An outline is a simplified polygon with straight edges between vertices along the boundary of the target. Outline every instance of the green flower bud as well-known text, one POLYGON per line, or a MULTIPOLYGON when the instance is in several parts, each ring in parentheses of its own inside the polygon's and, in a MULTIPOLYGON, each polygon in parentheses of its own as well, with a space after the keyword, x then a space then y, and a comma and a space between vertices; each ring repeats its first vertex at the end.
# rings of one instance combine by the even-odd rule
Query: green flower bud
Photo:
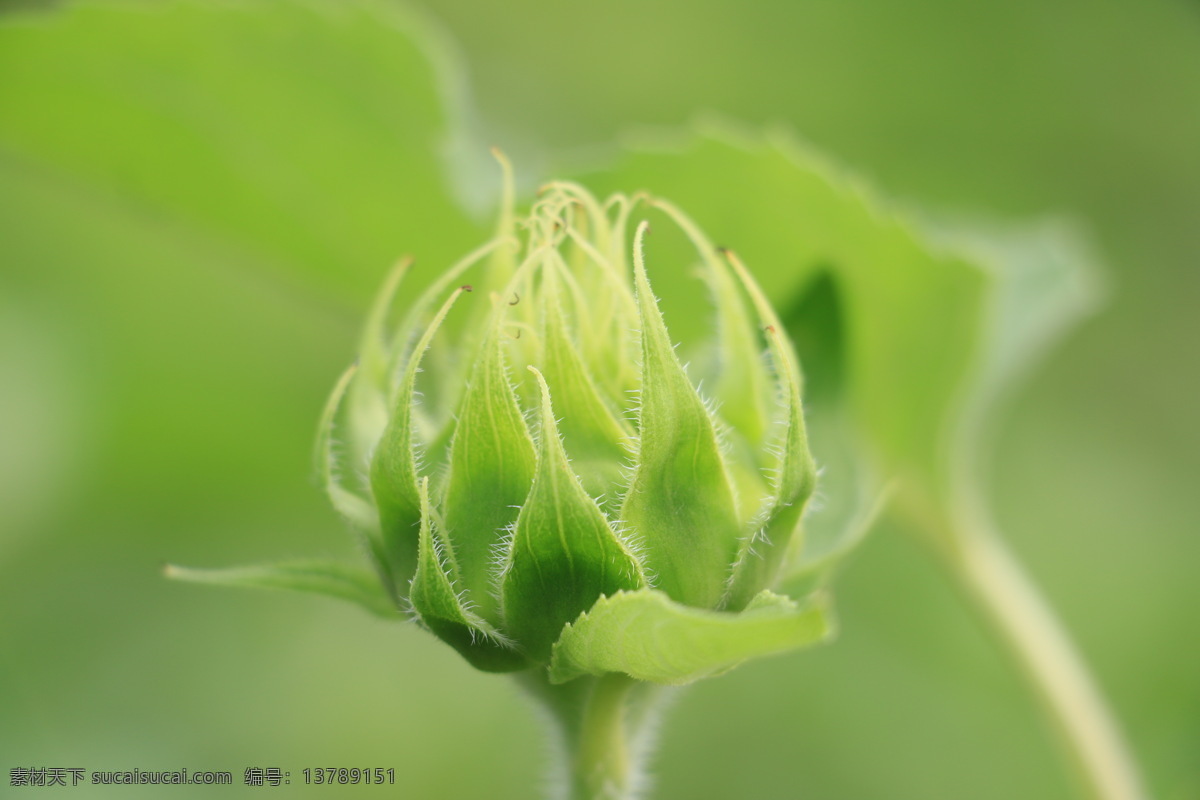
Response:
MULTIPOLYGON (((816 475, 806 444, 797 361, 782 328, 758 287, 733 254, 714 247, 685 215, 664 200, 618 194, 602 202, 572 182, 547 184, 525 218, 514 219, 510 177, 497 236, 449 269, 392 324, 392 306, 407 263, 393 272, 370 315, 358 362, 332 397, 322 438, 344 440, 343 473, 360 479, 330 482, 333 502, 364 532, 377 570, 393 600, 480 669, 506 672, 551 663, 562 636, 591 637, 578 623, 604 627, 641 601, 719 626, 731 613, 789 601, 766 593, 790 552, 816 475), (693 362, 704 367, 693 376, 680 360, 657 304, 642 248, 648 225, 634 220, 648 206, 663 212, 694 244, 715 304, 715 335, 693 362), (604 597, 604 613, 587 616, 604 597)), ((591 669, 575 663, 559 668, 563 680, 591 669)))

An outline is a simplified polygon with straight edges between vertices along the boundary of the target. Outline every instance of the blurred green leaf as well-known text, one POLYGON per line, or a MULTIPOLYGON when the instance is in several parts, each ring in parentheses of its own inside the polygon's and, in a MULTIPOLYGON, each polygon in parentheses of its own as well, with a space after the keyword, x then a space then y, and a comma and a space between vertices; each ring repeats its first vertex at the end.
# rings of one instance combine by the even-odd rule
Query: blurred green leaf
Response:
POLYGON ((355 296, 375 282, 402 247, 439 270, 478 236, 452 197, 440 155, 448 152, 463 115, 451 65, 441 52, 436 35, 388 5, 364 2, 253 2, 234 5, 167 1, 146 6, 75 3, 56 14, 12 16, 0 22, 0 153, 42 169, 65 184, 65 191, 98 192, 112 202, 129 205, 241 253, 258 269, 286 283, 299 281, 336 297, 355 296))

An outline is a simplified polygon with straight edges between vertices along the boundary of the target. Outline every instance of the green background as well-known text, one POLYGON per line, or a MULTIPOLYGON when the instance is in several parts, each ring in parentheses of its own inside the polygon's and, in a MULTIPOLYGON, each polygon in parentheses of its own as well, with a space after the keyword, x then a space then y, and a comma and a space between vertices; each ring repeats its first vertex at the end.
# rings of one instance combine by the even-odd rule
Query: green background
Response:
MULTIPOLYGON (((309 477, 309 444, 324 396, 351 355, 361 314, 388 263, 405 251, 434 266, 476 245, 483 223, 462 219, 427 152, 445 133, 425 60, 367 17, 274 24, 275 3, 236 26, 198 23, 204 13, 74 11, 66 20, 12 8, 0 21, 0 496, 0 767, 45 766, 218 769, 325 766, 395 767, 404 797, 529 797, 542 778, 545 749, 539 725, 507 680, 478 674, 433 638, 318 599, 208 589, 163 581, 161 562, 219 565, 298 555, 353 556, 351 542, 309 477), (381 77, 412 75, 401 87, 381 77)), ((1011 219, 1066 213, 1091 233, 1108 274, 1107 304, 1064 340, 1008 404, 990 463, 990 494, 1004 531, 1073 633, 1124 724, 1157 798, 1200 798, 1200 542, 1194 483, 1200 472, 1195 308, 1200 290, 1200 6, 1183 2, 862 3, 685 1, 514 3, 429 2, 427 11, 456 42, 472 97, 475 141, 502 144, 529 178, 551 160, 599 158, 631 124, 677 124, 707 110, 752 123, 787 123, 816 146, 913 206, 1011 219)), ((850 561, 839 583, 840 640, 833 646, 750 665, 685 692, 669 717, 656 769, 659 798, 1059 798, 1073 791, 1052 737, 1014 671, 937 566, 916 543, 884 525, 850 561)), ((76 789, 74 796, 221 796, 302 791, 291 789, 76 789)), ((458 170, 470 178, 480 154, 459 149, 458 170)), ((304 796, 346 796, 317 786, 304 796)))

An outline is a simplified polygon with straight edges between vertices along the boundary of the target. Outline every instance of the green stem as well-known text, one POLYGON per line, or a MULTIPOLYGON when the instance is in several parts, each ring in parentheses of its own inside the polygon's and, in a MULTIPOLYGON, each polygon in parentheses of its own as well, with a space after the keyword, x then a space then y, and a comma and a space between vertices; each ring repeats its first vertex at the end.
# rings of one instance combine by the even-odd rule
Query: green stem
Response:
POLYGON ((1115 720, 1068 635, 1028 576, 983 514, 974 514, 955 538, 957 546, 949 556, 954 570, 1005 642, 1047 710, 1091 794, 1097 800, 1145 800, 1146 795, 1133 758, 1115 720))
POLYGON ((536 670, 519 676, 524 686, 552 713, 559 735, 563 778, 557 782, 563 800, 631 800, 641 781, 641 763, 648 744, 645 733, 652 723, 659 695, 658 687, 642 683, 622 674, 609 674, 596 678, 581 678, 560 686, 548 684, 543 673, 536 670))
POLYGON ((633 775, 627 731, 626 710, 627 699, 635 681, 625 676, 614 674, 597 679, 583 708, 580 725, 571 756, 571 800, 624 800, 630 796, 633 775))

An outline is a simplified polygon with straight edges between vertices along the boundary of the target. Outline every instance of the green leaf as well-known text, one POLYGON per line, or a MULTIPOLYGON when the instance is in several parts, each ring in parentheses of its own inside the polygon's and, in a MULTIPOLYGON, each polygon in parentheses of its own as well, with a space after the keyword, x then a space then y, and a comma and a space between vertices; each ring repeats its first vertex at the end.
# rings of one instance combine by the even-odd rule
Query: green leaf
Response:
POLYGON ((728 671, 748 659, 783 653, 796 648, 819 643, 833 634, 833 624, 823 595, 818 595, 802 607, 786 597, 764 592, 753 600, 744 612, 736 613, 701 610, 676 603, 659 591, 646 589, 603 598, 564 630, 553 651, 549 672, 552 683, 562 683, 581 676, 620 672, 641 680, 667 684, 683 684, 728 671))
POLYGON ((536 465, 534 446, 509 378, 502 346, 502 310, 497 308, 464 397, 450 449, 449 473, 444 504, 447 533, 453 541, 463 586, 482 617, 498 622, 498 603, 494 595, 494 553, 505 529, 513 523, 530 490, 536 465))
POLYGON ((548 660, 551 647, 566 624, 594 603, 597 597, 645 585, 640 563, 613 531, 606 517, 585 491, 572 470, 562 444, 552 408, 550 391, 542 375, 531 367, 541 389, 541 431, 537 471, 530 493, 517 518, 501 584, 505 628, 535 659, 548 660))
POLYGON ((727 469, 720 452, 712 418, 677 358, 645 272, 642 240, 646 226, 643 222, 634 243, 635 283, 641 320, 642 356, 642 382, 639 411, 639 443, 634 476, 621 512, 621 521, 629 526, 645 550, 644 563, 655 585, 676 601, 699 607, 715 607, 722 599, 731 566, 736 558, 740 531, 727 469))
POLYGON ((165 566, 165 576, 182 581, 228 586, 256 588, 283 589, 323 595, 349 601, 380 617, 389 618, 401 618, 400 611, 384 589, 377 576, 362 568, 334 562, 320 561, 296 561, 276 564, 213 569, 201 569, 169 565, 165 566))
MULTIPOLYGON (((402 249, 431 264, 447 264, 480 230, 465 217, 447 185, 445 164, 431 155, 462 139, 463 98, 459 96, 456 69, 432 28, 390 4, 355 0, 335 3, 292 0, 230 4, 169 1, 146 5, 73 2, 50 14, 4 16, 0 21, 0 152, 45 174, 60 192, 151 212, 157 228, 169 229, 182 246, 201 238, 257 276, 293 293, 299 289, 329 305, 356 306, 402 249)), ((139 252, 130 249, 127 261, 135 265, 139 252)))
MULTIPOLYGON (((979 362, 968 399, 966 416, 958 433, 970 439, 986 433, 989 417, 997 404, 1011 394, 1038 357, 1083 317, 1095 311, 1103 295, 1103 284, 1096 267, 1098 259, 1081 232, 1064 220, 1046 219, 1033 224, 1012 224, 932 217, 921 220, 923 229, 934 243, 971 259, 989 278, 991 290, 984 316, 979 362)), ((979 442, 971 441, 962 444, 969 449, 979 442)))
MULTIPOLYGON (((195 466, 221 464, 218 492, 233 502, 262 503, 261 485, 283 484, 301 431, 316 412, 331 366, 346 359, 356 315, 383 270, 407 249, 419 260, 405 291, 417 289, 479 235, 446 186, 445 143, 463 138, 455 69, 434 32, 391 5, 364 0, 330 3, 283 0, 232 5, 170 0, 150 5, 74 2, 48 13, 0 16, 0 205, 0 241, 20 281, 61 300, 61 287, 78 287, 79 301, 72 310, 99 353, 120 353, 119 368, 104 371, 105 425, 122 444, 110 471, 119 485, 167 486, 164 458, 195 466), (232 461, 229 447, 247 444, 232 461)), ((334 503, 358 531, 378 527, 357 480, 367 465, 355 460, 360 445, 339 422, 337 431, 323 425, 325 455, 336 441, 345 456, 320 465, 334 503)))
POLYGON ((441 639, 453 647, 476 668, 492 672, 505 672, 525 668, 528 663, 512 642, 501 634, 487 621, 478 615, 457 589, 459 570, 453 559, 453 550, 443 533, 438 529, 428 497, 428 477, 420 484, 421 517, 418 564, 409 592, 409 599, 424 625, 441 639))

